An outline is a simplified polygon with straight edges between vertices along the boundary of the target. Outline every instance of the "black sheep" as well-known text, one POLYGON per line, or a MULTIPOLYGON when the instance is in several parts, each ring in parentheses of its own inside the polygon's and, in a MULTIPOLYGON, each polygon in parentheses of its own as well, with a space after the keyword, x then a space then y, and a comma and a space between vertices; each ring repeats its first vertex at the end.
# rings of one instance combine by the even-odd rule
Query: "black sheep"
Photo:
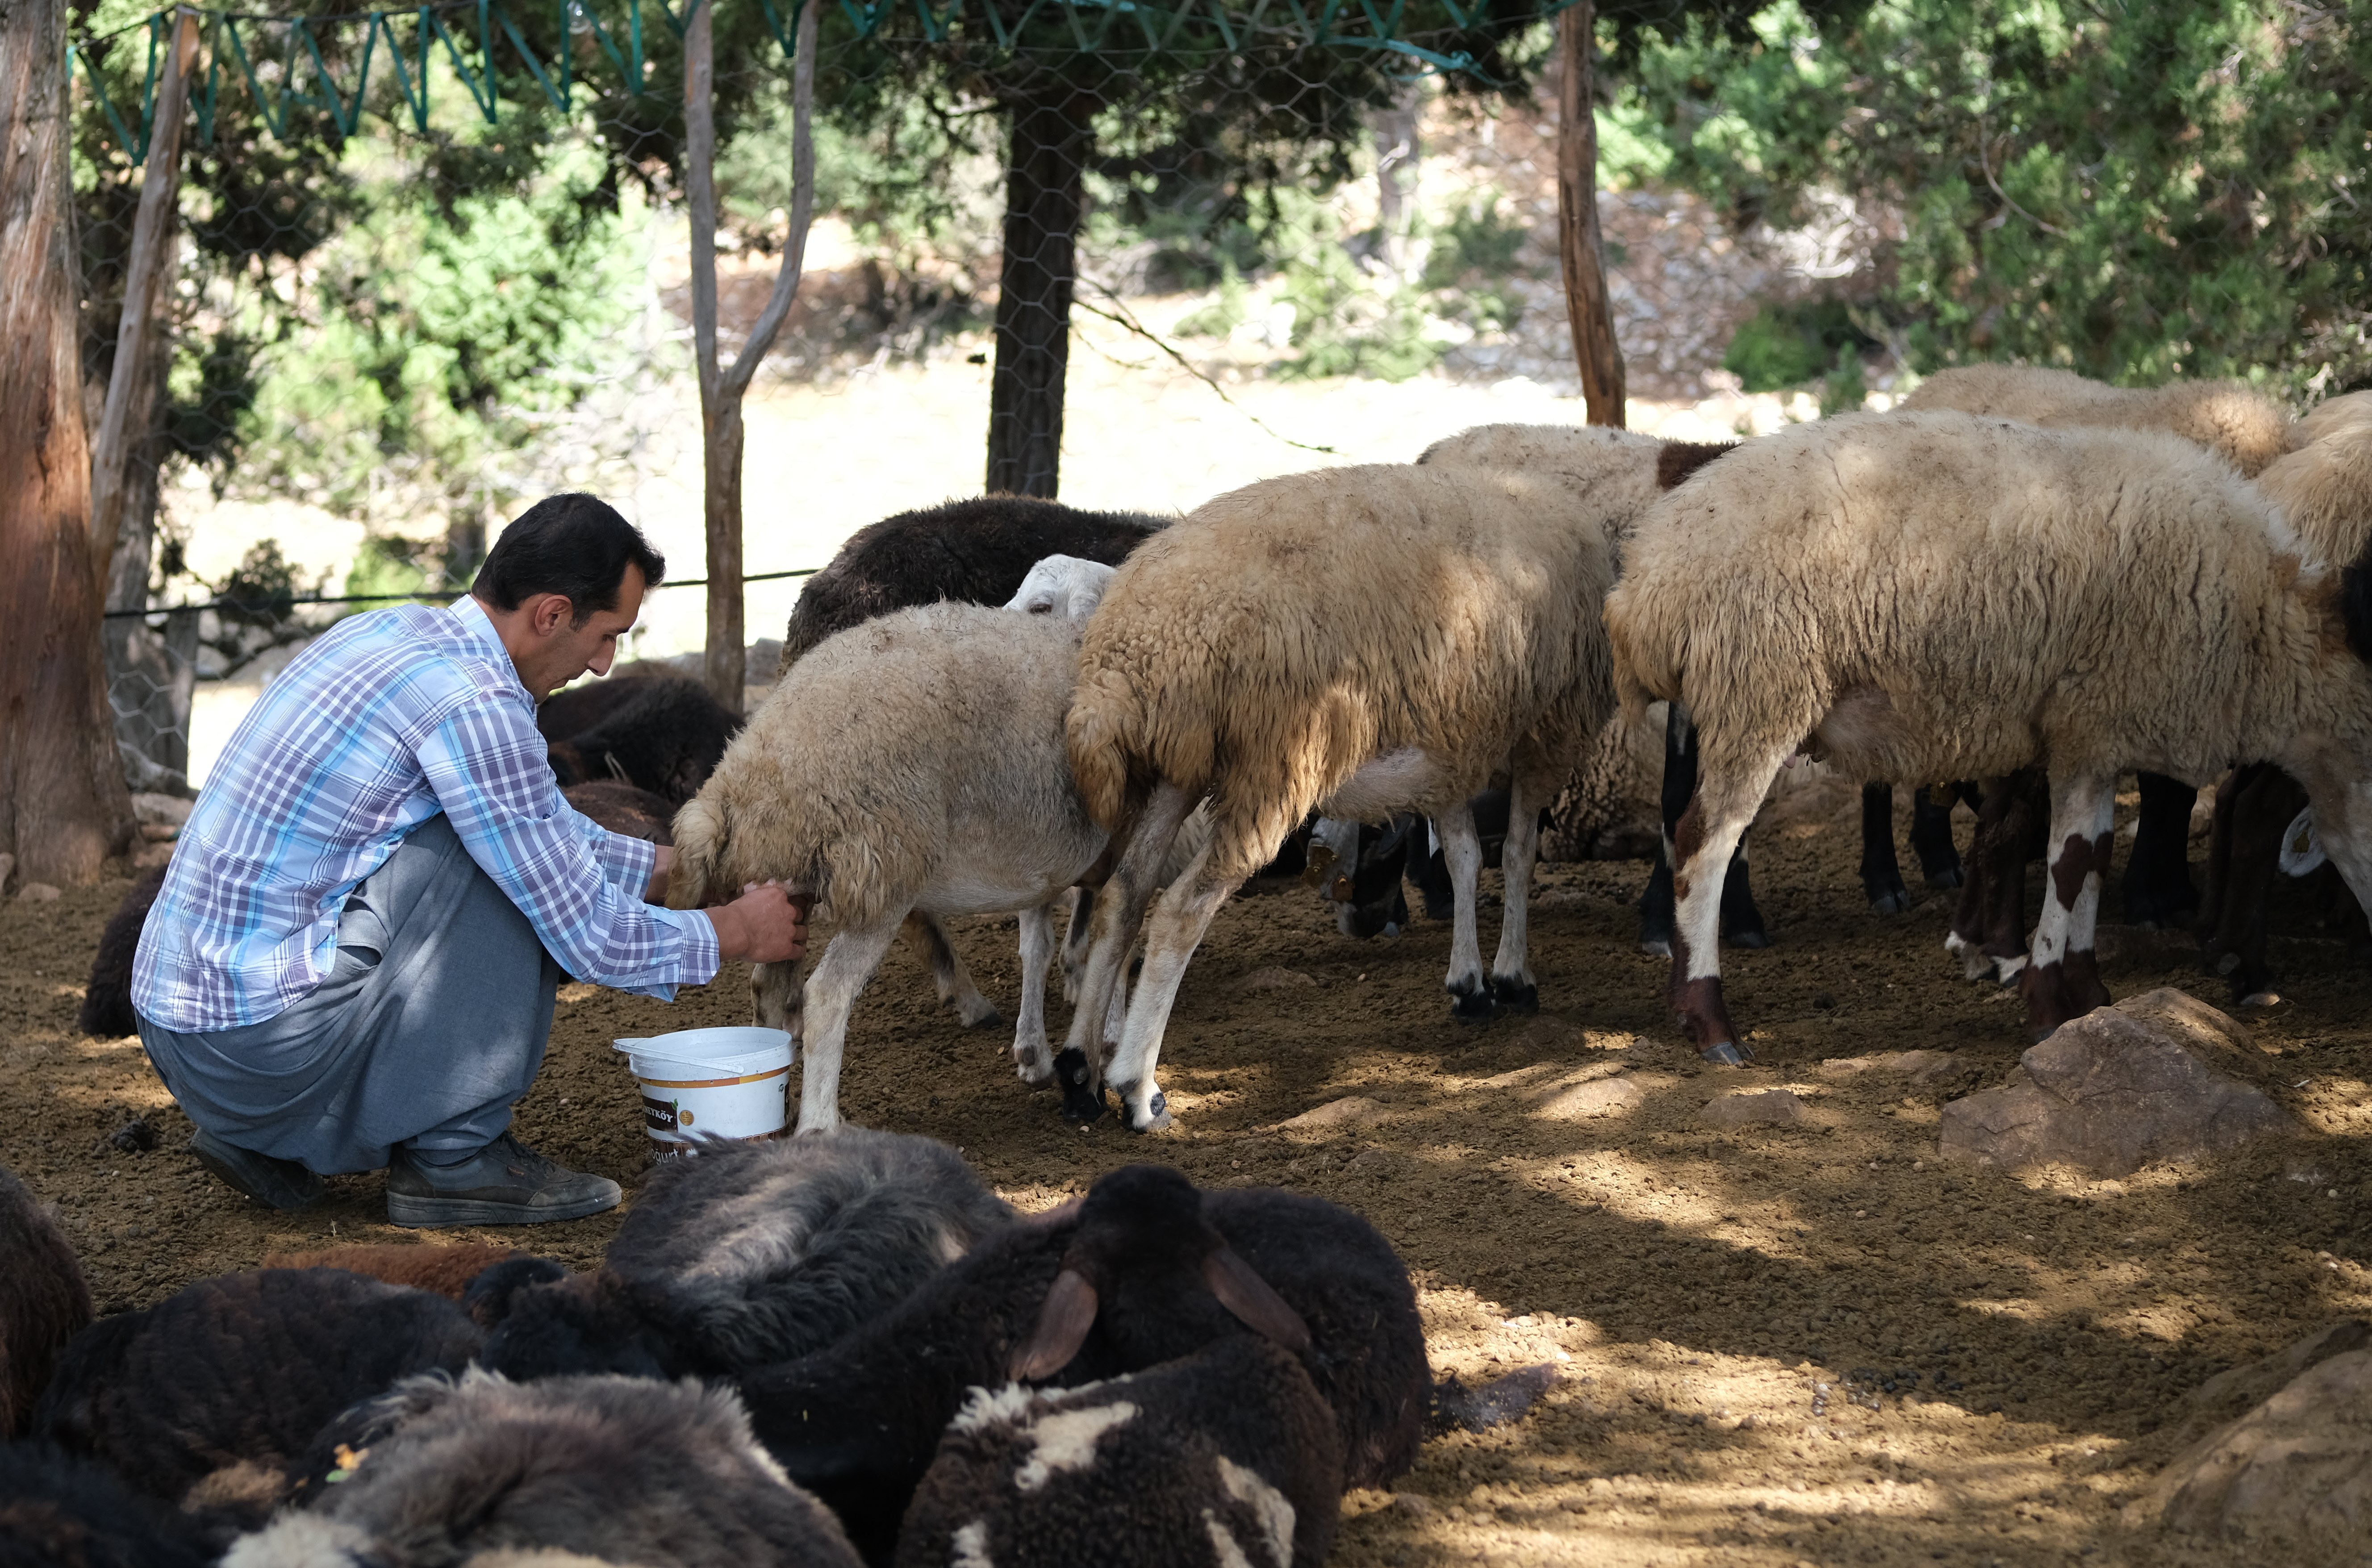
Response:
POLYGON ((24 1432, 63 1349, 92 1321, 92 1297, 76 1255, 52 1214, 14 1174, 0 1167, 0 1437, 16 1437, 24 1432))
POLYGON ((199 1518, 169 1510, 131 1492, 114 1471, 45 1442, 0 1442, 0 1568, 203 1568, 217 1557, 222 1544, 199 1518))
POLYGON ((675 807, 691 798, 710 775, 742 721, 714 700, 699 682, 681 677, 633 678, 635 691, 598 723, 548 746, 554 774, 564 786, 612 779, 649 792, 675 807))
POLYGON ((332 1269, 262 1270, 198 1282, 153 1307, 101 1319, 69 1343, 35 1412, 33 1434, 111 1465, 141 1490, 171 1504, 204 1503, 261 1517, 284 1494, 289 1468, 330 1418, 417 1372, 460 1370, 482 1343, 482 1332, 459 1305, 442 1296, 332 1269))
POLYGON ((160 889, 168 868, 160 865, 134 881, 104 927, 77 1016, 77 1029, 87 1035, 118 1040, 136 1033, 137 1027, 130 994, 134 960, 147 914, 160 889))
POLYGON ((820 1351, 901 1302, 933 1274, 1015 1218, 950 1148, 926 1137, 848 1128, 830 1137, 719 1145, 663 1166, 652 1176, 609 1249, 599 1274, 514 1295, 479 1360, 488 1369, 516 1377, 601 1371, 653 1376, 726 1376, 820 1351))
POLYGON ((1026 1562, 1034 1568, 1197 1568, 1212 1563, 1320 1568, 1332 1541, 1343 1483, 1339 1442, 1329 1409, 1291 1352, 1261 1339, 1231 1336, 1185 1358, 1072 1391, 1030 1391, 1017 1385, 974 1391, 950 1425, 904 1519, 895 1560, 900 1568, 940 1568, 962 1562, 1026 1562))
POLYGON ((1001 494, 956 501, 893 516, 862 528, 803 587, 785 632, 781 666, 784 669, 829 635, 896 610, 947 600, 1003 605, 1016 595, 1032 565, 1048 555, 1064 554, 1116 565, 1167 520, 1142 514, 1086 512, 1041 499, 1001 494))
POLYGON ((1412 1285, 1389 1244, 1362 1219, 1322 1201, 1263 1189, 1203 1195, 1174 1169, 1137 1165, 1105 1175, 1080 1202, 1021 1223, 948 1267, 901 1307, 827 1351, 739 1378, 757 1432, 792 1476, 831 1504, 869 1561, 886 1561, 898 1520, 969 1388, 1017 1379, 1067 1387, 1136 1371, 1186 1355, 1216 1340, 1255 1332, 1295 1350, 1334 1411, 1351 1484, 1375 1485, 1405 1469, 1414 1454, 1432 1390, 1412 1285))
POLYGON ((671 824, 675 807, 651 792, 612 780, 564 785, 562 793, 573 807, 609 831, 664 845, 672 845, 671 824))

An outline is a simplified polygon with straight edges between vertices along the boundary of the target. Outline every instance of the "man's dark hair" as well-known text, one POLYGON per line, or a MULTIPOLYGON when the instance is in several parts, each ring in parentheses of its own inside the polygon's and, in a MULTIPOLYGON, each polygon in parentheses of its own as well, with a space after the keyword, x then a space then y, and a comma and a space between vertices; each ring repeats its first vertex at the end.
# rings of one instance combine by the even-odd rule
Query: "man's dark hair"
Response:
POLYGON ((472 582, 472 596, 503 610, 516 610, 528 597, 550 592, 566 597, 573 606, 573 626, 582 627, 593 613, 615 610, 628 564, 641 568, 647 590, 664 581, 665 561, 638 530, 610 505, 589 494, 563 494, 536 503, 504 529, 472 582))

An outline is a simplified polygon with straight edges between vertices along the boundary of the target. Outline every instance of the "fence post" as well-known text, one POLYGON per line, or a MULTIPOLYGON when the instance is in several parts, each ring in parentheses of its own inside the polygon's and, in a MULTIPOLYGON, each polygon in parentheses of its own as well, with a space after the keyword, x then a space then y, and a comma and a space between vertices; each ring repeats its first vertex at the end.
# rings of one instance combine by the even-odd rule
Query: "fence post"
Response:
POLYGON ((1594 36, 1594 0, 1577 0, 1559 19, 1560 59, 1558 175, 1561 256, 1571 333, 1589 424, 1621 427, 1626 424, 1624 366, 1613 326, 1607 290, 1596 197, 1597 146, 1591 56, 1594 36))

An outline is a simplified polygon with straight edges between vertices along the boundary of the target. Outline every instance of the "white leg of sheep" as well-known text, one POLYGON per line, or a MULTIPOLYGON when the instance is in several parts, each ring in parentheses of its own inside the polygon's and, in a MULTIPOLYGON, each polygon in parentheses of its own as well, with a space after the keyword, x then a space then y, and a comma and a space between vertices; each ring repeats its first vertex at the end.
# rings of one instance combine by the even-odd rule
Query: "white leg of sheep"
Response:
POLYGON ((1155 1076, 1159 1050, 1179 988, 1193 953, 1216 912, 1240 884, 1240 879, 1215 873, 1212 866, 1214 846, 1206 843, 1154 904, 1145 927, 1144 966, 1129 1000, 1120 1042, 1107 1074, 1122 1101, 1124 1120, 1133 1131, 1148 1132, 1167 1127, 1171 1120, 1155 1076))
POLYGON ((1047 971, 1053 947, 1052 920, 1055 904, 1050 903, 1018 912, 1018 946, 1021 974, 1017 1028, 1013 1050, 1019 1077, 1033 1086, 1051 1083, 1055 1070, 1045 1028, 1045 998, 1047 971))
POLYGON ((1674 703, 1669 724, 1685 727, 1680 743, 1667 750, 1666 800, 1684 800, 1685 806, 1667 830, 1666 854, 1674 875, 1675 912, 1671 978, 1668 995, 1684 1032, 1706 1060, 1737 1066, 1748 1059, 1722 998, 1719 940, 1722 892, 1732 856, 1783 763, 1796 749, 1796 738, 1725 737, 1697 729, 1692 717, 1674 703))
POLYGON ((1158 883, 1163 862, 1194 803, 1178 786, 1166 783, 1157 785, 1130 823, 1122 826, 1111 876, 1096 896, 1094 934, 1064 1047, 1056 1058, 1056 1074, 1064 1098, 1064 1116, 1082 1124, 1098 1119, 1105 1108, 1101 1065, 1105 1052, 1104 1025, 1124 977, 1125 965, 1158 883))
POLYGON ((1062 958, 1064 976, 1064 993, 1066 1001, 1076 1002, 1091 944, 1095 897, 1095 889, 1082 886, 1070 890, 1068 914, 1062 958))
POLYGON ((2019 984, 2027 1005, 2029 1029, 2038 1040, 2071 1018, 2107 1004, 2111 999, 2099 977, 2094 943, 2100 890, 2110 858, 2115 776, 2053 773, 2051 779, 2052 807, 2048 873, 2041 918, 2019 984))
POLYGON ((954 1005, 962 1025, 966 1028, 990 1026, 1002 1022, 1000 1011, 980 993, 958 954, 943 923, 935 916, 917 910, 907 914, 903 932, 931 972, 939 1001, 954 1005))
POLYGON ((829 1131, 838 1125, 837 1090, 848 1021, 855 1000, 896 939, 904 919, 902 913, 872 928, 843 928, 828 945, 806 987, 804 1012, 813 1028, 804 1046, 800 1110, 796 1131, 805 1133, 829 1131))
POLYGON ((1529 897, 1539 845, 1539 810, 1552 795, 1553 784, 1543 787, 1541 781, 1517 773, 1510 784, 1508 825, 1502 850, 1503 886, 1503 919, 1500 940, 1491 972, 1491 993, 1496 1007, 1523 1013, 1538 1010, 1538 989, 1528 963, 1529 897))
POLYGON ((1486 1020, 1494 1009, 1491 991, 1485 981, 1480 958, 1476 898, 1482 858, 1481 844, 1470 805, 1462 798, 1454 807, 1434 813, 1432 819, 1441 844, 1455 899, 1450 961, 1445 986, 1453 999, 1453 1015, 1467 1020, 1486 1020))

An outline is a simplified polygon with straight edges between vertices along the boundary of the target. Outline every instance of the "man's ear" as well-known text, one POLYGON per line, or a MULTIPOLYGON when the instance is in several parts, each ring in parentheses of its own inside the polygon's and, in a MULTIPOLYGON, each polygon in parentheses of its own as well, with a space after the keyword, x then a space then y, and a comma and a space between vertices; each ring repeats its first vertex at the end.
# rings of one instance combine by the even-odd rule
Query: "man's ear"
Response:
POLYGON ((573 616, 573 602, 564 596, 552 594, 544 597, 539 601, 531 623, 538 633, 544 635, 552 634, 564 621, 573 616))

